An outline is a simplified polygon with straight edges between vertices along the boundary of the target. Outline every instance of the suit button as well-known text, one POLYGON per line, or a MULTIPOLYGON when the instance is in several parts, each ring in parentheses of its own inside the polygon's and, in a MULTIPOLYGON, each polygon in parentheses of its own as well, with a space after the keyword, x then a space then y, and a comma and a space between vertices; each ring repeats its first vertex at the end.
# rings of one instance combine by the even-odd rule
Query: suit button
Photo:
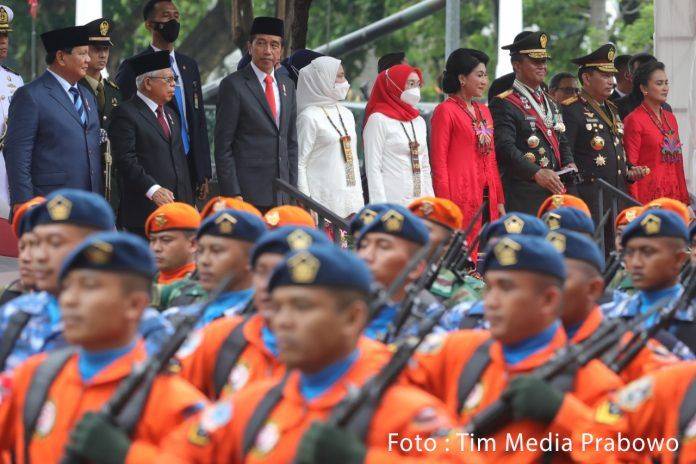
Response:
POLYGON ((622 171, 620 170, 618 170, 618 174, 621 175, 622 171))

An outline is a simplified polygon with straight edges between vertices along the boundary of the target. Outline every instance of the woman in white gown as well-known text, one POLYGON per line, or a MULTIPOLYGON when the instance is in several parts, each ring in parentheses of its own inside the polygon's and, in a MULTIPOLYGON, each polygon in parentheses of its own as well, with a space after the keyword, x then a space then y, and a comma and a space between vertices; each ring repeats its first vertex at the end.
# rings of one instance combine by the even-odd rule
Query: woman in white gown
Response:
POLYGON ((380 73, 377 78, 366 109, 363 137, 366 169, 371 203, 396 203, 406 206, 417 198, 425 196, 434 196, 428 152, 426 123, 415 106, 420 100, 421 73, 419 69, 406 65, 396 65, 380 73))
POLYGON ((338 102, 346 98, 349 87, 340 60, 330 57, 318 57, 299 71, 297 95, 298 169, 298 189, 341 217, 345 218, 359 211, 364 205, 362 192, 354 117, 351 112, 338 102))

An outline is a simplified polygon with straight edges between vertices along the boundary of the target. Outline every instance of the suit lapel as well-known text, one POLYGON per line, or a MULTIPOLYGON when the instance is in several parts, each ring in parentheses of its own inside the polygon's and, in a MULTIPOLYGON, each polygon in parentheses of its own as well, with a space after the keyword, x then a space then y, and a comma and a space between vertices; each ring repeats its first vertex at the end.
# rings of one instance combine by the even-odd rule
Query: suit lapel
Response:
POLYGON ((276 73, 276 81, 278 86, 280 103, 279 128, 280 129, 285 127, 288 106, 287 91, 285 83, 277 79, 278 75, 276 73))
MULTIPOLYGON (((136 100, 139 112, 143 117, 146 120, 152 125, 163 139, 169 144, 170 141, 165 135, 163 130, 158 121, 154 113, 150 109, 147 105, 140 97, 136 95, 136 100)), ((172 130, 170 126, 170 134, 172 130)))
MULTIPOLYGON (((252 93, 256 98, 259 102, 270 120, 272 122, 273 126, 277 128, 274 118, 271 111, 267 100, 255 73, 250 64, 243 69, 246 73, 246 83, 252 93)), ((282 106, 281 109, 282 112, 282 106)))
MULTIPOLYGON (((68 95, 56 78, 47 71, 46 74, 45 84, 52 98, 56 100, 76 121, 82 127, 82 123, 75 107, 68 95)), ((84 98, 83 103, 84 105, 84 98)))

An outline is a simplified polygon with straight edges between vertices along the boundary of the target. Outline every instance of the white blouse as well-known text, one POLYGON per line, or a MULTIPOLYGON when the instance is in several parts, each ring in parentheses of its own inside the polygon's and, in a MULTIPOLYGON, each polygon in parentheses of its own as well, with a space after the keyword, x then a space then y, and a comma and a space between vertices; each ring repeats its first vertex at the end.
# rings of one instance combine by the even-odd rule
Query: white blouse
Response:
POLYGON ((342 218, 359 211, 364 205, 357 148, 357 139, 354 116, 349 110, 339 104, 323 107, 335 126, 335 129, 320 106, 309 106, 297 116, 298 150, 298 189, 342 218), (352 170, 353 185, 348 185, 347 167, 341 146, 339 131, 343 134, 347 132, 350 137, 353 157, 352 170), (339 116, 339 112, 345 126, 345 131, 339 116))
POLYGON ((363 130, 363 137, 366 169, 370 199, 371 203, 391 202, 406 206, 418 197, 427 196, 434 196, 428 152, 426 123, 420 115, 413 120, 413 129, 410 122, 402 122, 388 117, 380 113, 372 113, 363 130), (416 141, 420 144, 418 149, 420 169, 420 192, 416 191, 417 179, 413 172, 409 144, 409 140, 414 141, 414 129, 416 141), (407 138, 404 127, 408 134, 407 138))

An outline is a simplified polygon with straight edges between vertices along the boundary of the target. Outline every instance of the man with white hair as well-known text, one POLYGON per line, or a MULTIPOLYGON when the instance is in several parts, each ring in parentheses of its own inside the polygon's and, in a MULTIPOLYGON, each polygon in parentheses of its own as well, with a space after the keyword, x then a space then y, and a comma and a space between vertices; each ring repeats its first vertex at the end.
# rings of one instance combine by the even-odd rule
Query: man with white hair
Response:
POLYGON ((169 56, 165 50, 130 58, 130 64, 136 75, 137 93, 113 111, 109 134, 112 144, 112 154, 124 188, 121 194, 121 205, 128 205, 119 211, 120 223, 129 231, 144 236, 144 224, 147 217, 158 207, 175 201, 193 204, 193 189, 182 141, 179 118, 165 105, 173 98, 176 83, 179 78, 170 67, 169 56))

